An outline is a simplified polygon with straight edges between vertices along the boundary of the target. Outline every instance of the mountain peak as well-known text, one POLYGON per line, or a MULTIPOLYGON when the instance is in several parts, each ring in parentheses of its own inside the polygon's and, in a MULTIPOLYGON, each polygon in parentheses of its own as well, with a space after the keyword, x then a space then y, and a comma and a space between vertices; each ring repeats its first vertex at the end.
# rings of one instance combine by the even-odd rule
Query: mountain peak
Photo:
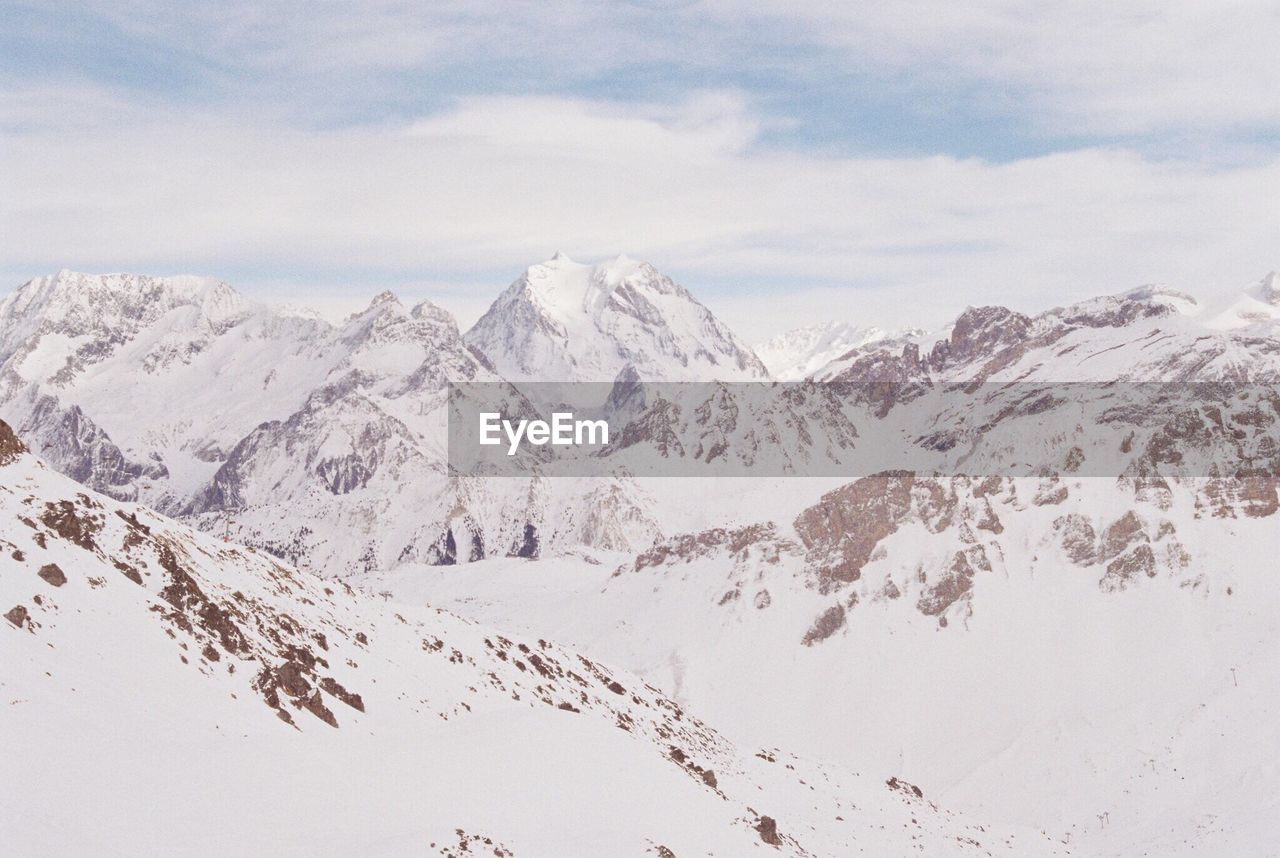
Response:
POLYGON ((781 380, 795 380, 805 378, 855 349, 907 333, 903 331, 892 334, 874 326, 862 327, 841 321, 830 320, 816 325, 796 328, 775 336, 754 346, 755 352, 775 377, 781 380))
POLYGON ((543 313, 559 324, 570 326, 585 313, 593 316, 608 308, 610 296, 618 287, 644 269, 645 264, 621 255, 594 265, 575 262, 561 252, 550 260, 530 267, 517 285, 528 294, 543 313))
POLYGON ((410 315, 413 319, 442 327, 451 334, 452 339, 460 338, 460 334, 456 320, 448 311, 428 300, 423 300, 410 310, 410 315))
POLYGON ((727 380, 769 377, 764 365, 736 336, 690 293, 650 265, 622 254, 594 265, 575 263, 560 253, 550 261, 532 266, 504 291, 464 338, 508 379, 611 381, 629 363, 643 376, 653 380, 727 380))
POLYGON ((74 339, 89 336, 105 343, 92 355, 83 355, 93 361, 102 359, 120 343, 131 339, 138 331, 169 316, 170 333, 196 330, 207 324, 222 326, 242 316, 253 306, 226 283, 211 277, 188 275, 160 277, 125 273, 92 274, 63 269, 54 274, 31 279, 0 301, 0 359, 5 359, 25 343, 32 350, 41 334, 55 334, 59 337, 45 343, 42 366, 54 371, 81 346, 74 339))

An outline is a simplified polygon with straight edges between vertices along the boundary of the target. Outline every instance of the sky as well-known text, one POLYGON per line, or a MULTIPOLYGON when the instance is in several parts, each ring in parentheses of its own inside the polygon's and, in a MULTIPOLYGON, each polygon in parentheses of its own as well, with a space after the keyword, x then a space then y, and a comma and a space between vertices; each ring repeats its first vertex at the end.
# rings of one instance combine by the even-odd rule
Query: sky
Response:
POLYGON ((968 305, 999 303, 1029 312, 1158 281, 1201 294, 1239 288, 1280 266, 1280 2, 1095 0, 851 3, 808 0, 575 2, 240 2, 0 2, 0 291, 58 269, 214 274, 252 297, 346 313, 388 287, 407 300, 428 298, 453 311, 465 328, 526 267, 561 251, 582 262, 628 253, 682 282, 750 342, 787 328, 837 319, 860 324, 936 326, 968 305))

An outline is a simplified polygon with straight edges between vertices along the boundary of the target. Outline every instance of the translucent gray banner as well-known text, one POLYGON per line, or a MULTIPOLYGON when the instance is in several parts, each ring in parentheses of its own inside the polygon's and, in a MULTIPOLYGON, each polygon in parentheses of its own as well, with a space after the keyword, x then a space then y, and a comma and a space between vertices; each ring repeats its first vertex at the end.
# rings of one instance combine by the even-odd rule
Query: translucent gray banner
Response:
POLYGON ((623 473, 643 477, 860 477, 893 469, 935 475, 1143 477, 1236 477, 1280 474, 1280 384, 1232 383, 995 383, 943 384, 888 382, 860 383, 679 383, 621 380, 614 383, 463 383, 450 386, 448 423, 448 463, 454 474, 499 476, 604 476, 623 473))

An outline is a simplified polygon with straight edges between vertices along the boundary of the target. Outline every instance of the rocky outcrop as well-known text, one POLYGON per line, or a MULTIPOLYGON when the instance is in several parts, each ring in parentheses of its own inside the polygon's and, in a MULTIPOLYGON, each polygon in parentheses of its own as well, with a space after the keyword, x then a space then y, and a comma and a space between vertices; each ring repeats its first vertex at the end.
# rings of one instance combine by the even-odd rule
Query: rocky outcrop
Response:
POLYGON ((759 834, 761 840, 768 845, 778 847, 782 842, 778 832, 776 820, 772 817, 765 815, 761 815, 756 825, 756 830, 759 834))
POLYGON ((845 583, 856 581, 880 541, 895 532, 912 511, 915 476, 911 472, 900 471, 866 477, 827 494, 815 505, 801 513, 794 522, 795 529, 806 549, 809 566, 821 580, 845 583))
POLYGON ((1101 535, 1099 550, 1099 559, 1106 564, 1106 572, 1099 585, 1105 590, 1112 591, 1123 589, 1140 577, 1154 577, 1156 573, 1155 555, 1151 547, 1145 521, 1136 512, 1130 511, 1106 528, 1101 535))
POLYGON ((20 456, 27 452, 27 448, 16 435, 11 427, 4 421, 0 419, 0 465, 6 465, 14 461, 20 456))
POLYGON ((1098 548, 1097 535, 1089 519, 1081 513, 1072 513, 1055 519, 1053 526, 1060 538, 1062 546, 1070 561, 1080 566, 1092 565, 1096 560, 1098 548))
POLYGON ((17 430, 25 437, 38 439, 36 452, 61 472, 95 490, 122 500, 135 500, 138 496, 137 481, 141 479, 162 479, 168 475, 167 468, 160 462, 143 462, 131 460, 78 406, 63 407, 55 397, 45 395, 38 397, 17 430))
POLYGON ((67 580, 66 575, 56 563, 50 563, 41 567, 37 574, 44 581, 55 588, 63 586, 67 580))
POLYGON ((844 627, 846 620, 846 612, 842 605, 837 604, 829 608, 817 617, 802 639, 802 644, 806 646, 812 646, 827 639, 844 627))
POLYGON ((639 572, 647 568, 684 563, 722 553, 740 561, 752 552, 768 563, 778 563, 781 556, 797 549, 795 543, 779 536, 776 525, 769 523, 759 523, 736 528, 714 528, 696 533, 678 534, 656 544, 636 557, 632 567, 633 572, 639 572))
POLYGON ((933 581, 921 595, 917 603, 918 611, 929 616, 939 616, 940 625, 947 626, 946 617, 942 615, 955 604, 963 599, 968 599, 972 591, 976 572, 991 572, 991 565, 982 546, 976 545, 964 551, 956 552, 945 572, 933 581))

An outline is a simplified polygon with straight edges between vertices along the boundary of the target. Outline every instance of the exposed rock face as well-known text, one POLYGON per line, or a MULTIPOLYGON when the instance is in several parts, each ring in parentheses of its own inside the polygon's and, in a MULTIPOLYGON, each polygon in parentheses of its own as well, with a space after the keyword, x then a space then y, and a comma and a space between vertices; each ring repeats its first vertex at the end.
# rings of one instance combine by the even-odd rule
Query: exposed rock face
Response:
POLYGON ((641 476, 652 465, 660 470, 668 459, 687 461, 693 474, 701 465, 715 465, 721 474, 752 476, 813 473, 841 460, 856 447, 860 431, 844 410, 849 403, 837 386, 808 384, 778 385, 716 383, 700 385, 645 384, 642 397, 636 392, 610 420, 621 428, 602 455, 610 463, 619 462, 641 476))
POLYGON ((1109 592, 1121 590, 1144 578, 1154 578, 1162 569, 1176 576, 1190 564, 1191 556, 1178 539, 1176 528, 1170 520, 1161 521, 1153 536, 1151 525, 1138 513, 1130 510, 1107 526, 1099 536, 1088 517, 1081 513, 1073 512, 1055 519, 1053 528, 1067 557, 1073 564, 1086 567, 1105 563, 1104 573, 1099 582, 1101 589, 1109 592))
POLYGON ((5 619, 11 624, 17 628, 21 628, 29 624, 29 615, 25 606, 21 605, 16 605, 4 614, 5 619))
POLYGON ((1130 511, 1102 531, 1099 553, 1100 559, 1106 562, 1106 573, 1099 585, 1105 590, 1121 590, 1139 577, 1154 577, 1156 570, 1155 558, 1146 529, 1146 523, 1137 513, 1130 511))
MULTIPOLYGON (((921 479, 908 472, 888 472, 859 480, 829 493, 798 517, 794 525, 806 549, 805 566, 821 593, 845 589, 862 580, 866 566, 885 560, 891 569, 909 563, 918 567, 915 575, 898 583, 890 575, 881 586, 857 585, 846 607, 854 607, 860 595, 880 601, 900 599, 904 587, 920 588, 915 608, 927 616, 937 616, 942 627, 948 625, 947 614, 959 604, 966 613, 976 577, 993 569, 989 547, 996 544, 1005 527, 992 502, 1012 503, 1016 496, 1000 477, 974 481, 967 477, 921 479), (908 557, 897 556, 884 546, 903 527, 913 527, 962 547, 944 552, 912 551, 908 557)), ((837 618, 833 611, 810 631, 816 641, 837 618)))
POLYGON ((766 815, 762 815, 756 825, 756 829, 759 834, 762 841, 772 846, 779 846, 782 842, 778 833, 776 820, 771 817, 766 815))
POLYGON ((1249 518, 1262 518, 1274 515, 1280 508, 1280 477, 1273 475, 1255 475, 1232 479, 1213 479, 1206 482, 1197 498, 1197 507, 1218 518, 1236 518, 1238 512, 1249 518))
POLYGON ((138 495, 136 482, 143 478, 160 479, 169 474, 163 463, 142 462, 129 459, 104 431, 93 422, 77 405, 63 408, 55 397, 45 395, 38 398, 19 429, 24 437, 39 438, 38 453, 62 472, 91 488, 122 500, 135 500, 138 495))
POLYGON ((27 448, 18 438, 11 427, 4 421, 0 419, 0 465, 8 464, 27 452, 27 448))
POLYGON ((37 575, 53 587, 61 587, 66 583, 67 579, 61 568, 55 563, 49 563, 40 568, 37 575))
POLYGON ((744 560, 749 553, 754 553, 769 563, 777 563, 783 554, 795 551, 797 547, 791 540, 780 538, 776 526, 771 523, 759 523, 736 528, 715 528, 697 533, 679 534, 660 542, 637 556, 633 565, 633 571, 638 572, 650 567, 688 562, 722 552, 739 561, 744 560))
POLYGON ((793 525, 808 551, 810 564, 820 578, 846 583, 859 580, 862 569, 881 540, 895 532, 912 509, 912 489, 916 480, 911 472, 893 472, 861 479, 825 495, 819 503, 800 514, 793 525))
POLYGON ((1099 585, 1105 590, 1118 590, 1123 589, 1136 579, 1143 577, 1154 577, 1156 573, 1156 559, 1150 544, 1140 544, 1125 554, 1115 558, 1106 565, 1106 573, 1099 585))
POLYGON ((998 306, 967 308, 955 322, 949 339, 935 347, 929 362, 934 368, 941 369, 949 363, 965 363, 974 359, 991 355, 1011 346, 1015 347, 1024 343, 1032 329, 1032 320, 1023 315, 998 306))
POLYGON ((39 519, 58 536, 69 541, 86 550, 97 551, 95 535, 100 531, 103 523, 102 506, 85 494, 79 493, 75 500, 65 500, 47 503, 39 519))
POLYGON ((531 523, 525 523, 523 535, 519 542, 513 547, 512 556, 528 559, 536 559, 539 554, 540 545, 536 526, 531 523))
POLYGON ((1097 535, 1088 518, 1079 513, 1071 513, 1054 520, 1054 528, 1060 535, 1062 545, 1072 563, 1082 566, 1091 565, 1095 560, 1097 552, 1097 535))
POLYGON ((917 606, 921 613, 932 616, 940 615, 962 598, 967 598, 973 588, 975 573, 979 571, 991 571, 991 566, 984 551, 981 546, 974 546, 967 550, 956 552, 949 567, 943 576, 932 585, 919 599, 917 606))
POLYGON ((806 646, 812 646, 830 637, 845 626, 846 619, 845 608, 841 605, 837 604, 820 614, 802 639, 802 643, 806 646))
MULTIPOLYGON (((494 858, 515 858, 516 853, 491 837, 475 833, 469 833, 460 828, 455 830, 456 843, 441 845, 439 855, 443 858, 471 858, 471 856, 494 856, 494 858)), ((665 848, 660 846, 658 851, 661 857, 665 848)), ((430 846, 434 849, 438 844, 432 842, 430 846)))
POLYGON ((890 790, 899 792, 913 798, 919 799, 923 799, 923 792, 920 787, 900 779, 895 776, 888 779, 886 783, 890 790))
POLYGON ((1129 511, 1106 528, 1102 533, 1101 554, 1104 559, 1117 557, 1131 546, 1140 543, 1146 544, 1149 540, 1145 531, 1146 523, 1135 511, 1129 511))

